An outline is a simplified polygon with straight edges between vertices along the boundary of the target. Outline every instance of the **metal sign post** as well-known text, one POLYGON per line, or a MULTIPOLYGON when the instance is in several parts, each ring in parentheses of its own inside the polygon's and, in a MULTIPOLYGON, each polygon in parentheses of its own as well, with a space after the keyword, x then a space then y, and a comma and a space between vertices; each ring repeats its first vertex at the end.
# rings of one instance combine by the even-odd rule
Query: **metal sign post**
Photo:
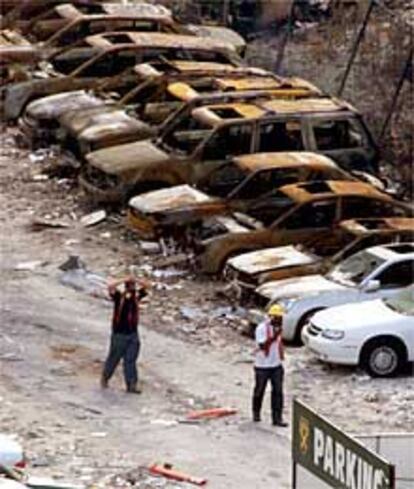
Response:
POLYGON ((394 466, 367 448, 316 413, 300 401, 293 400, 293 411, 292 456, 293 460, 292 487, 297 489, 297 465, 301 466, 331 487, 337 489, 361 488, 368 489, 395 489, 395 471, 394 466))

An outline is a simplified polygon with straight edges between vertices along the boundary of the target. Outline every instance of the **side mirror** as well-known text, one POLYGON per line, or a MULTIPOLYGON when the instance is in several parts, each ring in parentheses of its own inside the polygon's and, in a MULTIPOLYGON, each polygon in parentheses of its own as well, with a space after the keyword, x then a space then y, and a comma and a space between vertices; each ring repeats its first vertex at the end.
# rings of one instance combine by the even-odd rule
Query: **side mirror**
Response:
POLYGON ((381 281, 373 279, 375 280, 370 280, 365 284, 364 288, 363 288, 365 292, 374 292, 380 289, 380 282, 381 281))

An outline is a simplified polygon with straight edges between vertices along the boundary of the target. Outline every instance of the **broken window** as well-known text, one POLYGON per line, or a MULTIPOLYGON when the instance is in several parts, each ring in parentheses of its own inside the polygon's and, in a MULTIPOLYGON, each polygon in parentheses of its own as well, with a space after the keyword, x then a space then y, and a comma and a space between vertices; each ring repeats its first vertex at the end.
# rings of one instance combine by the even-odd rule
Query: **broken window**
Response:
POLYGON ((381 287, 386 288, 402 287, 406 287, 413 283, 414 271, 414 260, 408 260, 393 264, 392 264, 374 278, 380 281, 381 287))
POLYGON ((385 202, 378 200, 360 198, 356 197, 343 199, 341 219, 368 218, 382 217, 403 216, 404 214, 404 210, 390 203, 385 202))
POLYGON ((294 151, 303 150, 304 146, 302 136, 301 125, 300 121, 290 121, 286 122, 272 122, 260 124, 259 129, 260 138, 259 147, 259 152, 286 151, 294 151))
POLYGON ((348 119, 342 120, 316 120, 311 122, 317 150, 326 151, 340 149, 349 149, 363 146, 364 142, 365 142, 364 133, 361 126, 356 120, 348 119))
POLYGON ((245 177, 245 173, 236 165, 232 161, 211 172, 203 181, 198 184, 199 188, 217 196, 224 197, 228 195, 245 177))
POLYGON ((319 202, 314 202, 302 205, 294 212, 282 223, 282 227, 286 229, 317 228, 332 227, 336 219, 336 202, 330 201, 323 201, 319 202))
POLYGON ((223 160, 229 157, 238 155, 251 153, 253 126, 250 124, 227 125, 218 129, 207 142, 203 150, 202 157, 203 160, 223 160))
POLYGON ((252 199, 267 194, 284 185, 297 182, 299 178, 299 170, 294 168, 287 168, 285 169, 276 169, 260 171, 253 174, 247 179, 232 193, 231 197, 239 199, 252 199))

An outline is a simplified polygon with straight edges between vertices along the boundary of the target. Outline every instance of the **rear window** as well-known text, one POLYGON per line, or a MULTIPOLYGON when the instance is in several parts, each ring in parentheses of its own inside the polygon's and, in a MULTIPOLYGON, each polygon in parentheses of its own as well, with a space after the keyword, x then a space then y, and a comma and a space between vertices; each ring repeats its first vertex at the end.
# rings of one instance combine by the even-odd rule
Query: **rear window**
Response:
POLYGON ((312 121, 312 127, 317 149, 323 151, 342 149, 348 149, 362 147, 366 141, 365 134, 361 124, 355 119, 344 119, 342 120, 324 120, 312 121))

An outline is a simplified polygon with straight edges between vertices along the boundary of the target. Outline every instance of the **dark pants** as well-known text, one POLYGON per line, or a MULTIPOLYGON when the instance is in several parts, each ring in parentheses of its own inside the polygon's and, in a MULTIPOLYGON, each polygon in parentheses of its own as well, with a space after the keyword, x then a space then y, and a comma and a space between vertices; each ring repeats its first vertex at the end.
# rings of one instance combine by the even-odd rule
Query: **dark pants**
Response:
POLYGON ((260 420, 260 416, 263 399, 268 381, 271 383, 271 403, 272 421, 275 422, 281 421, 283 408, 283 379, 284 373, 283 366, 272 368, 255 368, 255 384, 252 401, 253 417, 260 420))
POLYGON ((138 375, 136 363, 140 349, 140 342, 137 334, 117 334, 113 333, 111 337, 110 347, 108 355, 104 365, 103 374, 103 378, 107 381, 111 378, 115 370, 121 359, 123 359, 123 367, 125 382, 128 388, 132 388, 136 386, 138 379, 138 375))

